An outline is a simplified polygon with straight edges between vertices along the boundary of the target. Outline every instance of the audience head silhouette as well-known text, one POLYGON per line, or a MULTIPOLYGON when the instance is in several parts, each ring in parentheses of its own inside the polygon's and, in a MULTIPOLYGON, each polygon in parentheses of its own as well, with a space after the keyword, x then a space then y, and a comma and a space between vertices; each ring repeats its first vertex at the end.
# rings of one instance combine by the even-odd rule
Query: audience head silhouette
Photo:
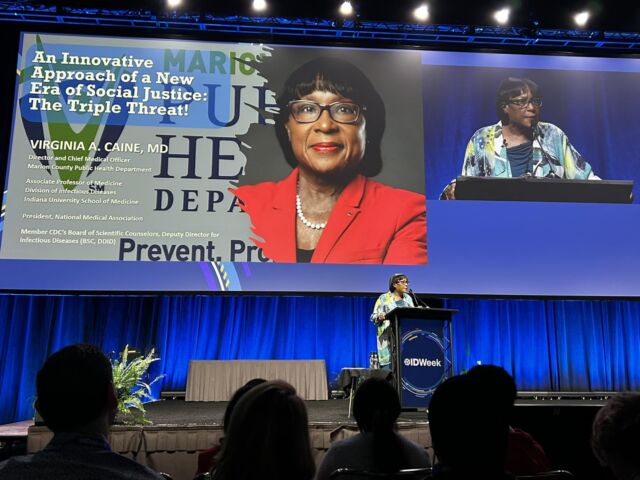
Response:
POLYGON ((129 458, 112 451, 108 441, 109 429, 117 409, 117 400, 113 382, 111 363, 100 349, 94 346, 79 344, 65 347, 49 357, 37 375, 36 384, 37 395, 36 406, 46 424, 55 434, 44 449, 27 455, 12 457, 0 463, 0 477, 4 480, 49 479, 82 480, 163 480, 161 475, 129 458))
POLYGON ((220 480, 311 480, 316 472, 309 438, 307 413, 303 401, 297 396, 294 388, 284 381, 268 381, 252 388, 240 399, 233 410, 228 423, 225 440, 219 457, 219 461, 212 478, 220 480))
POLYGON ((364 381, 356 391, 354 402, 354 415, 360 431, 373 434, 374 457, 376 462, 376 470, 382 472, 392 472, 404 467, 406 462, 400 441, 395 431, 395 423, 401 411, 400 402, 396 390, 388 381, 378 378, 371 378, 364 381))
POLYGON ((637 478, 640 467, 640 457, 638 453, 638 445, 640 445, 640 394, 634 393, 621 393, 609 399, 606 403, 598 412, 593 422, 592 435, 592 447, 595 455, 602 465, 608 467, 616 479, 637 478))
POLYGON ((94 433, 106 435, 117 409, 117 399, 114 388, 111 363, 99 348, 91 345, 78 344, 65 347, 49 357, 37 375, 36 385, 37 395, 36 407, 48 427, 54 432, 73 432, 94 433), (78 401, 69 401, 71 395, 78 401))
POLYGON ((449 378, 438 386, 431 399, 428 415, 433 447, 442 469, 450 472, 452 477, 483 477, 489 475, 499 477, 504 474, 504 465, 508 428, 505 415, 499 409, 492 400, 484 396, 485 390, 473 375, 460 375, 449 378))
POLYGON ((495 365, 476 365, 468 371, 468 375, 472 376, 477 380, 479 388, 483 390, 483 395, 495 402, 495 406, 501 408, 509 416, 511 412, 515 401, 517 397, 517 389, 516 384, 512 376, 502 367, 495 365))
MULTIPOLYGON (((235 407, 241 398, 254 387, 266 382, 266 380, 259 378, 251 380, 234 392, 225 409, 223 421, 223 431, 226 436, 231 416, 235 407)), ((198 463, 197 474, 203 474, 208 473, 216 467, 221 446, 224 441, 224 435, 219 440, 219 444, 198 453, 198 463)))
POLYGON ((364 381, 357 389, 354 400, 354 416, 361 431, 370 432, 382 430, 392 430, 395 422, 399 415, 401 410, 399 399, 395 389, 387 380, 376 378, 372 378, 364 381))
POLYGON ((266 380, 261 378, 256 378, 251 380, 250 380, 244 385, 235 391, 228 403, 224 414, 223 423, 223 427, 225 434, 227 430, 234 408, 242 397, 253 388, 257 386, 266 382, 266 380))

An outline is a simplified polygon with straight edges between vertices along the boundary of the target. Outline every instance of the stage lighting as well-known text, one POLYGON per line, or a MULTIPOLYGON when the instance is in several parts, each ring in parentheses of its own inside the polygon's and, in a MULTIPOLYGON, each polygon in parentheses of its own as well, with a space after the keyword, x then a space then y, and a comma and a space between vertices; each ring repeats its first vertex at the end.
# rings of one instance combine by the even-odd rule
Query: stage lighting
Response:
POLYGON ((415 18, 419 21, 426 21, 429 17, 429 12, 428 7, 426 4, 422 4, 414 10, 413 14, 415 18))
POLYGON ((267 3, 266 0, 253 0, 252 5, 252 9, 257 12, 261 12, 265 11, 267 7, 267 3))
POLYGON ((584 11, 574 15, 574 20, 577 26, 580 27, 584 27, 587 23, 589 19, 590 15, 588 11, 584 11))
POLYGON ((350 1, 346 0, 340 5, 339 11, 341 15, 346 16, 351 16, 353 13, 353 7, 350 1))
POLYGON ((171 8, 173 9, 178 7, 182 4, 182 0, 167 0, 167 7, 171 8))
POLYGON ((509 20, 510 10, 509 8, 502 8, 494 13, 494 18, 498 24, 502 25, 506 24, 509 20))

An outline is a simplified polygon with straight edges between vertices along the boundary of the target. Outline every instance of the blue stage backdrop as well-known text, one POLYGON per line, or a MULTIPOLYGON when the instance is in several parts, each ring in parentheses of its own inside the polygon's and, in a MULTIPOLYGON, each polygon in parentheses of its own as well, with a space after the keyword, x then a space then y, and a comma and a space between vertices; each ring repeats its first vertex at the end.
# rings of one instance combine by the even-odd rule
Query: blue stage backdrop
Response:
MULTIPOLYGON (((238 297, 215 296, 129 297, 28 296, 0 295, 0 423, 29 419, 33 414, 36 372, 48 355, 65 345, 78 342, 96 343, 107 352, 121 351, 125 344, 142 348, 157 347, 161 360, 152 367, 152 376, 163 372, 167 375, 153 391, 157 397, 162 390, 185 390, 189 359, 326 359, 329 381, 333 381, 343 366, 366 366, 369 352, 375 349, 375 332, 368 318, 374 302, 374 297, 238 297)), ((466 370, 478 362, 499 364, 514 374, 520 390, 586 391, 640 389, 640 302, 620 301, 570 301, 457 299, 445 301, 445 306, 461 310, 454 320, 454 359, 456 372, 466 370)))

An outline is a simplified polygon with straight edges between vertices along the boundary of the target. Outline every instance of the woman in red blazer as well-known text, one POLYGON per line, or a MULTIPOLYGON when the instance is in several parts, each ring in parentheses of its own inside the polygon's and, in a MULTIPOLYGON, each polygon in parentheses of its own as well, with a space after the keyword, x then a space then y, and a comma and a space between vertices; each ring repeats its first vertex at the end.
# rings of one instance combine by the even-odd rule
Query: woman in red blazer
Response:
POLYGON ((426 231, 426 203, 424 195, 387 186, 368 178, 381 170, 380 142, 385 126, 384 104, 368 78, 352 64, 336 58, 317 58, 303 65, 290 76, 278 101, 280 112, 276 121, 276 131, 288 161, 294 168, 291 174, 283 180, 239 187, 231 190, 241 202, 243 209, 251 218, 254 243, 262 249, 265 256, 277 262, 397 264, 427 264, 426 231))

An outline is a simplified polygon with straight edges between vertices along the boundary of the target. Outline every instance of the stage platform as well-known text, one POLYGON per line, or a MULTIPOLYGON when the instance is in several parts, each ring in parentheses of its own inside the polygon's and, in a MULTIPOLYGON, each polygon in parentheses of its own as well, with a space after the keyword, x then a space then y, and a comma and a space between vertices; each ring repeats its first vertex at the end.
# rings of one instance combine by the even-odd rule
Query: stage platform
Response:
MULTIPOLYGON (((187 402, 183 400, 163 400, 145 405, 151 425, 145 426, 133 426, 115 425, 112 429, 110 440, 113 449, 134 459, 156 470, 170 474, 176 480, 191 480, 196 473, 197 453, 218 443, 222 433, 222 421, 227 402, 187 402)), ((332 442, 344 439, 357 433, 358 429, 354 419, 348 419, 348 400, 305 401, 309 417, 309 428, 315 459, 318 464, 332 442)), ((403 412, 397 424, 401 434, 426 448, 432 456, 430 437, 426 413, 422 412, 403 412)), ((28 431, 27 448, 29 452, 38 451, 46 446, 52 435, 44 426, 31 426, 28 431)))
MULTIPOLYGON (((191 480, 196 470, 197 452, 217 444, 222 434, 222 421, 227 402, 187 402, 183 400, 164 400, 146 404, 151 426, 114 426, 110 439, 113 449, 157 470, 171 474, 175 480, 191 480)), ((554 468, 564 468, 573 472, 582 480, 603 480, 602 472, 591 452, 589 440, 593 418, 606 397, 612 394, 583 396, 575 393, 537 392, 527 398, 519 398, 516 402, 513 425, 522 428, 532 434, 544 448, 554 468)), ((334 400, 306 401, 311 439, 316 461, 320 461, 332 442, 346 438, 357 433, 356 421, 348 416, 348 399, 334 400)), ((398 424, 401 434, 423 446, 433 456, 426 412, 402 412, 398 424)), ((44 426, 30 426, 30 421, 7 426, 7 433, 17 439, 21 433, 26 436, 28 451, 35 452, 45 447, 52 435, 44 426)))
MULTIPOLYGON (((221 425, 227 402, 186 402, 182 400, 165 400, 146 404, 149 419, 155 424, 174 425, 221 425)), ((310 425, 340 424, 355 425, 355 418, 347 419, 348 409, 348 399, 337 399, 336 400, 314 401, 305 401, 308 413, 310 425)), ((402 412, 398 423, 408 425, 427 424, 427 416, 425 410, 415 412, 402 412)))

